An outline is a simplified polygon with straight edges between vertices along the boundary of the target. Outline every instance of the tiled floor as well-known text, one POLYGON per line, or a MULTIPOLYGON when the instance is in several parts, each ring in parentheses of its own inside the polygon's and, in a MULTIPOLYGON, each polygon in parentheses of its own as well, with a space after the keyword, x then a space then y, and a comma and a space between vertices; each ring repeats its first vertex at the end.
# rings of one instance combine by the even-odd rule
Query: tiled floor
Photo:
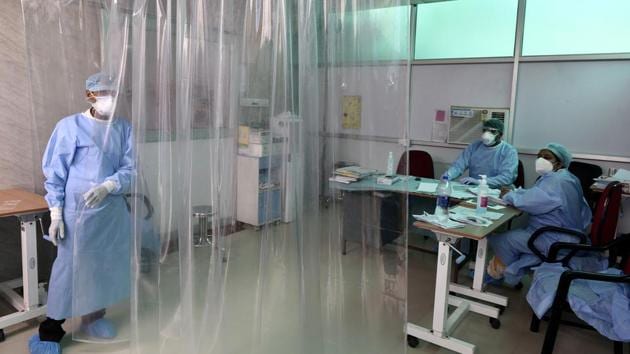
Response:
MULTIPOLYGON (((153 308, 149 316, 141 315, 137 322, 143 335, 137 345, 141 353, 271 353, 275 354, 320 353, 348 354, 445 353, 449 351, 421 342, 417 348, 407 348, 403 328, 407 317, 412 322, 429 328, 432 315, 435 255, 414 251, 408 252, 408 257, 393 246, 382 251, 362 250, 352 244, 348 255, 342 256, 327 238, 331 236, 326 227, 320 227, 320 257, 297 257, 298 250, 305 251, 305 244, 295 242, 290 225, 279 225, 268 229, 267 233, 246 229, 232 236, 227 266, 210 266, 208 249, 196 249, 194 262, 187 264, 194 274, 191 301, 175 301, 183 297, 178 276, 182 263, 175 259, 167 259, 161 268, 159 292, 151 281, 141 285, 143 291, 138 298, 140 307, 153 308), (408 289, 405 288, 405 260, 408 265, 408 289), (187 312, 194 321, 176 320, 186 318, 187 312), (320 268, 309 266, 314 259, 320 268), (407 313, 404 306, 406 293, 408 300, 407 313), (320 279, 318 284, 311 279, 320 279)), ((470 313, 453 333, 456 338, 476 344, 478 353, 514 354, 539 353, 546 326, 537 334, 529 332, 530 311, 525 300, 526 288, 520 291, 503 288, 492 289, 509 297, 510 305, 501 318, 502 326, 497 330, 491 328, 486 317, 470 313)), ((594 332, 562 326, 555 353, 610 353, 613 345, 594 332)), ((6 341, 0 344, 0 353, 27 354, 26 341, 36 330, 36 322, 30 322, 8 328, 6 341)), ((67 335, 63 342, 64 353, 130 353, 129 343, 99 345, 74 342, 67 335)), ((128 333, 129 325, 121 325, 121 332, 128 333)), ((470 280, 460 276, 462 283, 470 280)))

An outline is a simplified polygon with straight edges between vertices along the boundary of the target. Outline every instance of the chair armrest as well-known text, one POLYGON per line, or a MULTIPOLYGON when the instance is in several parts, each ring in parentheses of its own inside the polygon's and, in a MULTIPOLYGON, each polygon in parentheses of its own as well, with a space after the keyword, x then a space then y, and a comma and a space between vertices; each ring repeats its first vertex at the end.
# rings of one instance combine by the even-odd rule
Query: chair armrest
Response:
POLYGON ((587 244, 579 244, 563 242, 559 242, 552 244, 549 251, 548 258, 553 260, 557 262, 556 258, 558 254, 561 250, 572 250, 571 256, 564 257, 562 261, 567 261, 578 251, 599 252, 603 252, 607 251, 611 249, 622 248, 626 248, 630 247, 630 234, 625 234, 618 237, 604 246, 595 246, 587 244))
POLYGON ((615 275, 590 272, 574 271, 568 270, 563 272, 560 278, 554 304, 558 301, 558 303, 566 299, 572 281, 580 279, 618 283, 626 283, 630 284, 630 275, 625 274, 615 275))
MULTIPOLYGON (((554 256, 554 258, 545 256, 542 251, 538 250, 535 245, 535 241, 542 235, 546 232, 552 232, 561 233, 569 235, 576 237, 579 243, 587 244, 588 238, 584 233, 577 231, 569 229, 553 226, 546 226, 538 229, 531 235, 528 241, 528 246, 533 253, 537 256, 544 262, 549 262, 549 263, 565 261, 565 259, 570 259, 569 255, 562 260, 556 260, 554 256)), ((577 249, 576 251, 570 253, 571 258, 575 252, 577 254, 577 249)))

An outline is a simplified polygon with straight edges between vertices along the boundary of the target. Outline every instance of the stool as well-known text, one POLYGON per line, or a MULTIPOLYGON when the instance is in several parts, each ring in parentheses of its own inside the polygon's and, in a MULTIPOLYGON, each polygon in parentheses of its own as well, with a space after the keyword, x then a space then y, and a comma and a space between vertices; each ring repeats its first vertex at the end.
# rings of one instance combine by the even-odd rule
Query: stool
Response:
POLYGON ((199 206, 194 206, 192 212, 193 219, 195 220, 198 225, 199 230, 196 234, 193 230, 193 246, 198 247, 203 247, 213 245, 212 234, 208 232, 209 218, 214 214, 211 206, 205 205, 201 205, 199 206))

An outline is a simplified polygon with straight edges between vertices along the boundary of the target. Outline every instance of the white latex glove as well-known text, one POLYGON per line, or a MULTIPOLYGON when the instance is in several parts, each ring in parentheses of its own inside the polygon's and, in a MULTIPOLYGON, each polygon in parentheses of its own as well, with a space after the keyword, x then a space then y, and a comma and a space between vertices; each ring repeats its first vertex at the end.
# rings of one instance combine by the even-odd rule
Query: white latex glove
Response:
POLYGON ((58 245, 60 239, 64 239, 65 235, 65 227, 63 222, 62 213, 62 207, 50 208, 51 222, 49 229, 49 238, 55 247, 58 245))
POLYGON ((88 192, 83 195, 87 207, 92 208, 96 206, 102 202, 108 194, 112 192, 116 188, 115 182, 108 180, 97 186, 92 188, 88 192))
POLYGON ((477 185, 479 184, 479 180, 476 179, 471 177, 465 177, 460 180, 461 183, 469 185, 477 185))

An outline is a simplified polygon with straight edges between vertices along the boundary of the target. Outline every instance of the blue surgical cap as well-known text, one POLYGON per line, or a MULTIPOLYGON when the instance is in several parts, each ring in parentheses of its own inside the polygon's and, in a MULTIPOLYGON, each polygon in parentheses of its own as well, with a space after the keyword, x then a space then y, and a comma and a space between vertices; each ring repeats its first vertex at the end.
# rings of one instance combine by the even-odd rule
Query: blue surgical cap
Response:
POLYGON ((563 167, 568 167, 572 159, 572 156, 570 152, 563 145, 556 143, 548 143, 544 149, 551 151, 557 158, 561 163, 563 167))
POLYGON ((489 119, 484 121, 483 123, 483 127, 486 128, 490 128, 495 129, 501 134, 505 133, 504 132, 504 123, 500 120, 495 118, 491 118, 489 119))
POLYGON ((92 75, 87 78, 86 83, 86 89, 93 92, 102 91, 115 91, 115 85, 112 77, 105 73, 101 72, 92 75))

